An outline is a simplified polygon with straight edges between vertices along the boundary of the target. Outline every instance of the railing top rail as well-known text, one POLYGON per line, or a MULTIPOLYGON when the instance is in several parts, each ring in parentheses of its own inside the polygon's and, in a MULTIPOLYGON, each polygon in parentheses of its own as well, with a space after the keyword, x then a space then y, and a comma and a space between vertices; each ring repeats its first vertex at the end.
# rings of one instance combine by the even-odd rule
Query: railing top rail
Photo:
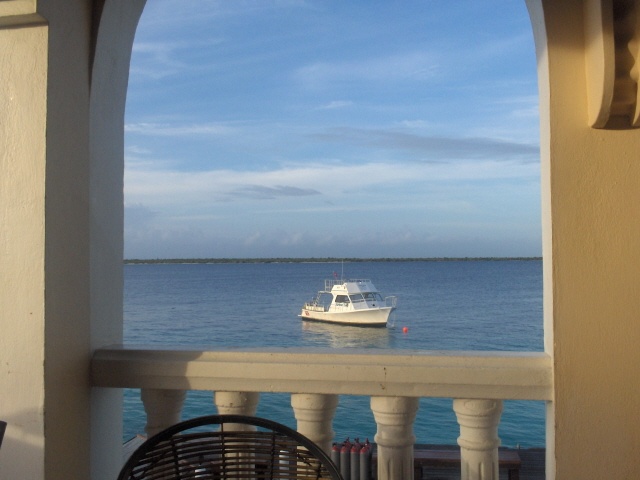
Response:
POLYGON ((120 388, 149 388, 203 390, 340 394, 376 396, 396 396, 552 400, 552 364, 549 356, 541 352, 431 351, 397 350, 346 350, 301 348, 217 349, 203 348, 199 349, 150 346, 118 346, 96 350, 92 360, 92 380, 94 386, 120 388))
POLYGON ((336 285, 342 285, 346 283, 366 284, 370 284, 372 283, 370 279, 358 278, 349 279, 345 278, 330 278, 325 280, 325 291, 329 291, 336 285))

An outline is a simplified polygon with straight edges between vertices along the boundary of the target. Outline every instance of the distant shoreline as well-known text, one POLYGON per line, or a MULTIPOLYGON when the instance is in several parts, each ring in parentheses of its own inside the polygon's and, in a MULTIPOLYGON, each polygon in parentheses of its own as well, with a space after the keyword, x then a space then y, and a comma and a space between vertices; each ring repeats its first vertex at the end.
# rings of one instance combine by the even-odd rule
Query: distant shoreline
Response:
POLYGON ((240 264, 271 263, 345 263, 372 262, 437 262, 460 261, 540 261, 543 257, 417 257, 395 258, 391 257, 379 258, 341 258, 333 257, 281 258, 276 257, 272 258, 221 258, 169 259, 125 259, 124 264, 240 264))

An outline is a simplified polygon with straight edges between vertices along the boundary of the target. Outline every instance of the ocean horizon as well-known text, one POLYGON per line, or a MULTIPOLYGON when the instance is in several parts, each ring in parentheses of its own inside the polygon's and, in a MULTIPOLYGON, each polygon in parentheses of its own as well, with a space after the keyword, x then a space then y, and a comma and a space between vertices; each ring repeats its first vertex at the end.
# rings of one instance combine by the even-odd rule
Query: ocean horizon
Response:
POLYGON ((438 262, 463 261, 542 261, 542 256, 529 256, 519 257, 514 257, 349 257, 345 258, 335 257, 215 257, 193 258, 188 257, 182 258, 156 258, 142 259, 136 258, 124 259, 124 264, 152 264, 157 263, 162 264, 181 263, 185 264, 200 263, 319 263, 335 263, 339 262, 348 263, 377 262, 438 262))

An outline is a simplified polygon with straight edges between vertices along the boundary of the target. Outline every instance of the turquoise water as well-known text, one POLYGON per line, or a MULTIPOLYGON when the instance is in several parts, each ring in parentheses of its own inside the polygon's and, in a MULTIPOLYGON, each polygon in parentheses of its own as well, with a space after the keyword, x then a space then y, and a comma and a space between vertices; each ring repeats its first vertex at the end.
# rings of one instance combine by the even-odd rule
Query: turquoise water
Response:
MULTIPOLYGON (((308 347, 391 349, 543 351, 542 314, 542 262, 538 260, 510 260, 506 261, 442 261, 323 263, 193 264, 125 265, 125 342, 133 344, 168 345, 197 345, 255 347, 308 347), (398 307, 386 329, 367 329, 302 322, 297 316, 304 301, 311 299, 324 284, 324 279, 343 271, 345 277, 371 278, 384 295, 398 295, 398 307)), ((544 406, 542 402, 507 400, 500 427, 502 445, 544 446, 544 406)), ((451 399, 422 399, 414 428, 418 443, 455 443, 459 433, 451 399)), ((334 424, 337 441, 349 437, 374 438, 375 425, 367 397, 341 396, 334 424)), ((258 414, 296 427, 287 394, 262 394, 258 414)), ((125 390, 124 439, 143 432, 145 419, 137 390, 125 390)), ((182 418, 215 413, 212 392, 189 392, 182 418)))

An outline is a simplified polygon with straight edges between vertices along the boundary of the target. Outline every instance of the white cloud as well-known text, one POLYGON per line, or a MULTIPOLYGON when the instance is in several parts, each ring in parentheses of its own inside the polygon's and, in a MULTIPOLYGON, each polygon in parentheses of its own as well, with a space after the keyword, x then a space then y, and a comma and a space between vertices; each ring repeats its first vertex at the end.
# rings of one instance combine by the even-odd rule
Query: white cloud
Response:
MULTIPOLYGON (((398 189, 398 199, 405 197, 410 185, 426 185, 451 181, 478 181, 516 179, 536 179, 539 170, 537 165, 517 162, 485 160, 429 163, 371 163, 356 165, 332 163, 291 166, 265 171, 246 171, 218 170, 189 172, 149 169, 150 165, 128 166, 125 173, 125 195, 134 204, 174 206, 184 210, 199 211, 207 205, 231 201, 256 201, 281 198, 300 198, 320 195, 333 200, 349 198, 347 192, 368 192, 374 196, 383 189, 398 189)), ((338 201, 339 208, 345 208, 345 204, 338 201)))
POLYGON ((426 130, 434 127, 434 122, 421 119, 414 119, 412 120, 404 120, 398 123, 401 127, 405 127, 409 129, 416 130, 426 130))
POLYGON ((345 108, 350 107, 354 105, 354 102, 350 101, 344 101, 334 100, 336 101, 332 101, 327 104, 320 107, 318 108, 321 110, 332 110, 345 108))
POLYGON ((151 136, 170 137, 202 135, 227 135, 235 133, 236 129, 226 124, 215 123, 195 124, 138 123, 130 123, 125 125, 125 133, 151 136))
POLYGON ((309 64, 298 69, 294 76, 304 87, 312 89, 320 89, 329 88, 335 84, 347 82, 351 83, 374 82, 411 81, 422 81, 435 77, 439 71, 438 64, 433 55, 421 51, 381 57, 377 57, 364 60, 325 62, 317 62, 309 64))
POLYGON ((453 159, 470 159, 474 158, 504 160, 511 161, 517 159, 537 162, 539 157, 539 149, 537 145, 518 142, 484 136, 473 138, 459 136, 454 137, 422 135, 411 132, 382 129, 369 129, 346 127, 335 127, 315 135, 316 139, 332 142, 363 146, 376 149, 419 152, 429 160, 443 161, 453 159))

